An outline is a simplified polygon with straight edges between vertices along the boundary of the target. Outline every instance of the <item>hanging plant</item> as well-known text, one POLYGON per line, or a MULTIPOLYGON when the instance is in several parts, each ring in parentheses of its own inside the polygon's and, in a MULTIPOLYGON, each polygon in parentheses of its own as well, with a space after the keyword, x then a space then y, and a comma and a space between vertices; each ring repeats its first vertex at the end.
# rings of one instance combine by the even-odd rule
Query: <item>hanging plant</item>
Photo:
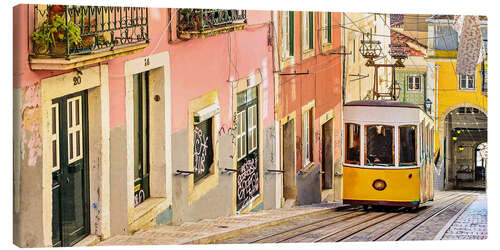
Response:
POLYGON ((82 40, 80 32, 80 28, 72 22, 68 22, 67 24, 62 16, 58 14, 53 14, 49 19, 44 22, 32 33, 31 38, 35 45, 35 53, 40 54, 46 54, 50 51, 51 54, 60 55, 64 55, 66 51, 66 41, 71 48, 80 44, 82 40))

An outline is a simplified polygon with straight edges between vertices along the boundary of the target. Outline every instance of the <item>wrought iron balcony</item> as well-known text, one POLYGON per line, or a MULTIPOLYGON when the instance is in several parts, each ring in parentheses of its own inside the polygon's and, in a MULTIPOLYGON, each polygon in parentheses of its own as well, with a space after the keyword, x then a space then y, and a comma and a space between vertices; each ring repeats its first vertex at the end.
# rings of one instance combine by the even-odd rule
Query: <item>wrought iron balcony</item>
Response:
POLYGON ((208 9, 177 9, 177 25, 178 37, 182 39, 200 38, 233 31, 243 29, 247 22, 246 17, 246 10, 230 10, 208 9))
POLYGON ((85 55, 106 54, 109 60, 109 55, 113 55, 128 51, 130 55, 131 47, 144 49, 149 41, 148 26, 148 8, 138 7, 115 7, 93 6, 61 5, 33 5, 33 30, 30 36, 32 42, 31 58, 37 59, 44 58, 56 58, 58 57, 70 60, 81 57, 85 55))

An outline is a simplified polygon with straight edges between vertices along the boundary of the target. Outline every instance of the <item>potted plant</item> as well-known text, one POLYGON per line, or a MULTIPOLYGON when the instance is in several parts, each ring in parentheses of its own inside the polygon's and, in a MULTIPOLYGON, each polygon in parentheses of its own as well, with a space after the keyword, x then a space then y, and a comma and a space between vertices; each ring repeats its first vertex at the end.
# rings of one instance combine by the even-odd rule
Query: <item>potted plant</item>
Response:
POLYGON ((60 56, 64 56, 66 52, 66 43, 68 43, 70 47, 72 47, 80 44, 82 40, 80 33, 80 29, 77 25, 72 22, 66 23, 63 17, 58 14, 50 15, 50 18, 44 22, 32 33, 31 37, 35 45, 35 53, 40 54, 48 54, 49 51, 51 55, 60 56))

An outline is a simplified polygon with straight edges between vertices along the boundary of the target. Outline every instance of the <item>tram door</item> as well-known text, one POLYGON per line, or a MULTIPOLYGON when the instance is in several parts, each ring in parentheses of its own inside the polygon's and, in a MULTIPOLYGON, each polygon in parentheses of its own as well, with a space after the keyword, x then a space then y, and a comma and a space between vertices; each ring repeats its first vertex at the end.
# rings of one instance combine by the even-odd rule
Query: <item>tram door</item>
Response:
POLYGON ((52 136, 52 165, 53 169, 52 174, 53 182, 52 189, 53 207, 52 230, 52 240, 53 246, 60 246, 65 247, 73 245, 88 235, 90 231, 89 212, 89 188, 88 165, 87 98, 87 92, 85 91, 58 98, 53 100, 51 112, 52 120, 51 128, 52 136))

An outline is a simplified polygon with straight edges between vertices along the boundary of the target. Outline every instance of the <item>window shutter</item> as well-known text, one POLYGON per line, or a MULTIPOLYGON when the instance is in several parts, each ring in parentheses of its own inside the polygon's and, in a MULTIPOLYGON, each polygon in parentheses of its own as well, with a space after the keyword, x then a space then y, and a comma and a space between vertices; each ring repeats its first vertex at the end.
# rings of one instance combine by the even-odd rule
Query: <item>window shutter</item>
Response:
POLYGON ((288 27, 289 35, 289 55, 292 56, 294 55, 294 13, 293 11, 289 11, 289 29, 288 27))
POLYGON ((314 23, 313 16, 314 16, 313 12, 310 12, 308 13, 309 17, 309 21, 308 25, 309 25, 308 29, 309 35, 309 49, 313 49, 314 47, 314 23))
POLYGON ((327 39, 328 43, 331 43, 332 41, 331 19, 331 12, 328 12, 327 15, 327 27, 326 25, 327 31, 327 39))

